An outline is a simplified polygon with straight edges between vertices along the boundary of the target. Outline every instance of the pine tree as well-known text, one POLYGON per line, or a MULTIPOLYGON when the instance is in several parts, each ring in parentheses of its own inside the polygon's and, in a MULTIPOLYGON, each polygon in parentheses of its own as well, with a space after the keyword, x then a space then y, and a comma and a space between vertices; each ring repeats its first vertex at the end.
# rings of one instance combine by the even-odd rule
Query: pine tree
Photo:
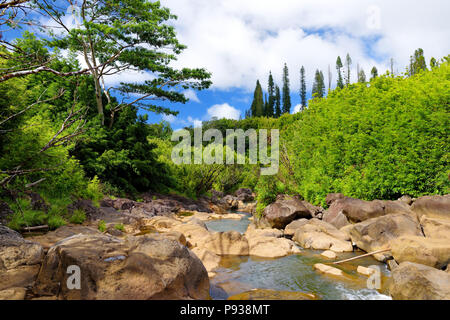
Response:
POLYGON ((315 74, 314 81, 312 89, 312 96, 315 97, 322 98, 324 97, 325 89, 324 79, 322 71, 316 70, 315 74))
POLYGON ((358 73, 358 82, 361 83, 365 83, 366 81, 366 76, 364 70, 361 68, 358 73))
POLYGON ((346 59, 345 65, 346 67, 346 71, 345 78, 346 86, 348 86, 350 85, 351 77, 350 78, 351 73, 351 69, 350 69, 352 62, 352 60, 349 54, 347 54, 346 59))
POLYGON ((290 93, 289 82, 289 76, 287 64, 285 63, 283 70, 283 80, 282 97, 283 101, 282 102, 282 113, 290 113, 291 105, 290 93))
POLYGON ((266 111, 266 116, 269 117, 274 117, 274 113, 275 93, 275 86, 272 74, 271 75, 271 71, 269 74, 268 85, 268 96, 269 94, 268 101, 268 105, 266 111))
POLYGON ((330 65, 328 65, 328 91, 330 91, 331 87, 332 78, 332 74, 330 65))
POLYGON ((337 87, 342 89, 344 86, 341 70, 343 66, 340 56, 338 56, 336 63, 336 68, 338 73, 337 86, 337 87))
POLYGON ((305 73, 305 69, 303 65, 300 70, 300 90, 301 106, 302 106, 301 110, 304 110, 306 107, 306 88, 305 73))
POLYGON ((376 78, 378 75, 378 71, 376 67, 374 66, 371 70, 371 80, 376 78))
POLYGON ((264 105, 262 88, 260 84, 259 80, 257 80, 256 87, 254 92, 254 96, 253 101, 251 107, 251 116, 254 117, 258 117, 263 115, 264 109, 264 105))
POLYGON ((275 114, 274 112, 275 118, 279 118, 281 115, 281 97, 280 90, 277 84, 275 87, 275 114))

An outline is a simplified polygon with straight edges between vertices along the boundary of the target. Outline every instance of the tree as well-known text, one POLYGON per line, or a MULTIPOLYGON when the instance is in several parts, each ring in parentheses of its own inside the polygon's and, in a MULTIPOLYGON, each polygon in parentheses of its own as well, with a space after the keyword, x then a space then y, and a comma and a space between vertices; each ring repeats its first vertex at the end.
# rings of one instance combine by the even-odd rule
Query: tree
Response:
POLYGON ((340 56, 339 55, 336 61, 336 67, 338 75, 337 83, 337 87, 342 89, 344 86, 341 70, 343 66, 340 56))
POLYGON ((273 117, 274 115, 275 92, 275 86, 272 74, 271 75, 271 71, 269 74, 268 85, 268 103, 266 111, 266 116, 269 117, 273 117))
POLYGON ((376 67, 374 66, 371 70, 371 79, 376 79, 374 78, 378 77, 378 71, 376 67))
POLYGON ((423 49, 419 48, 420 49, 415 50, 414 55, 410 57, 409 75, 412 76, 422 71, 427 70, 426 62, 425 61, 423 49))
POLYGON ((328 65, 328 91, 330 91, 331 87, 332 78, 332 74, 330 65, 328 65))
POLYGON ((364 70, 361 68, 358 73, 358 82, 361 83, 365 83, 366 81, 366 76, 364 70))
POLYGON ((279 118, 281 115, 281 98, 280 89, 277 84, 275 87, 275 114, 274 112, 275 118, 279 118))
POLYGON ((283 105, 282 109, 282 113, 290 113, 291 105, 290 93, 289 82, 289 74, 287 64, 285 63, 283 70, 283 81, 282 96, 283 102, 282 100, 283 105))
POLYGON ((345 64, 346 68, 345 79, 346 86, 348 86, 350 85, 351 77, 351 69, 352 60, 349 54, 347 52, 345 64))
POLYGON ((260 84, 259 80, 257 80, 255 89, 253 101, 251 107, 251 115, 254 117, 259 117, 264 115, 264 105, 262 88, 260 84))
POLYGON ((312 89, 312 96, 315 97, 322 98, 324 97, 325 89, 324 79, 323 74, 321 71, 317 70, 316 69, 314 81, 312 89))
POLYGON ((304 110, 306 107, 306 88, 305 73, 305 69, 303 65, 300 70, 300 94, 302 110, 304 110))
POLYGON ((94 81, 96 105, 102 124, 105 120, 105 112, 110 116, 109 126, 113 125, 115 113, 124 108, 134 106, 153 112, 177 115, 177 112, 153 103, 160 100, 174 102, 185 103, 187 99, 182 92, 189 88, 200 90, 211 86, 210 75, 205 69, 175 69, 169 65, 186 47, 177 40, 175 30, 170 21, 176 19, 169 9, 162 7, 159 2, 152 2, 145 0, 86 0, 81 3, 77 26, 67 26, 64 18, 71 1, 66 0, 60 5, 56 6, 49 0, 35 1, 36 8, 44 17, 53 20, 59 32, 54 32, 56 28, 49 28, 48 33, 50 47, 69 50, 82 57, 94 81), (131 70, 149 72, 155 78, 138 83, 131 81, 108 87, 104 77, 131 70), (111 95, 121 96, 120 102, 113 102, 111 95))

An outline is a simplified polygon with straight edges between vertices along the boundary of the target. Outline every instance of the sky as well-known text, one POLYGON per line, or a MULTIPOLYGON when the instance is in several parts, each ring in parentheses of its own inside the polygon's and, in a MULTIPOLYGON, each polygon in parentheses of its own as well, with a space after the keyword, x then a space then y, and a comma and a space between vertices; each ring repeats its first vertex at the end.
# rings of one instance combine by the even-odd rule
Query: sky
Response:
MULTIPOLYGON (((172 65, 176 67, 206 68, 212 75, 213 84, 210 89, 199 92, 190 90, 185 92, 190 101, 185 104, 162 104, 180 112, 177 117, 149 114, 149 122, 169 121, 174 129, 192 125, 197 126, 213 117, 238 119, 244 116, 252 101, 255 85, 258 78, 266 91, 269 71, 273 74, 276 83, 281 87, 282 70, 285 62, 289 69, 292 108, 292 112, 297 111, 300 102, 299 89, 299 70, 303 64, 306 71, 307 92, 310 97, 313 78, 316 69, 323 70, 326 82, 328 64, 332 71, 332 88, 336 85, 336 73, 335 64, 338 54, 343 60, 348 52, 353 60, 351 76, 355 81, 357 63, 369 77, 372 66, 376 66, 380 75, 390 68, 390 59, 394 58, 394 71, 398 74, 404 72, 415 49, 423 48, 427 64, 431 57, 440 58, 450 53, 450 18, 450 1, 446 0, 388 0, 277 0, 161 0, 162 5, 171 9, 178 19, 170 23, 175 26, 179 40, 188 47, 172 65)), ((108 85, 117 84, 121 81, 136 81, 150 79, 150 75, 143 73, 128 72, 104 79, 108 85)))

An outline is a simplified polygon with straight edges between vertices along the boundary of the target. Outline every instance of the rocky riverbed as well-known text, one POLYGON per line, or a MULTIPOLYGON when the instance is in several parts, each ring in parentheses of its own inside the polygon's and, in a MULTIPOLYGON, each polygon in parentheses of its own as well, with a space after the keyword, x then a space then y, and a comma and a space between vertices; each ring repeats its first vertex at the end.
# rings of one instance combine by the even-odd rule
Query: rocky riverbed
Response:
POLYGON ((143 194, 141 202, 124 199, 104 199, 98 208, 85 199, 75 202, 72 208, 85 210, 88 220, 82 225, 69 225, 44 234, 30 236, 19 234, 0 224, 0 299, 210 299, 375 299, 450 299, 450 196, 431 196, 414 199, 403 197, 396 201, 365 201, 346 197, 340 194, 330 194, 327 198, 328 210, 314 206, 295 197, 280 195, 275 202, 267 207, 259 219, 253 216, 255 210, 254 195, 249 189, 240 189, 233 196, 214 193, 212 198, 202 198, 196 201, 177 196, 143 194), (81 289, 69 289, 67 284, 71 274, 66 271, 72 266, 79 266, 81 275, 81 289), (380 267, 380 286, 378 290, 367 288, 367 281, 374 273, 368 266, 380 267), (372 256, 335 265, 330 263, 374 251, 381 252, 372 256), (105 232, 98 231, 99 221, 105 221, 105 232))

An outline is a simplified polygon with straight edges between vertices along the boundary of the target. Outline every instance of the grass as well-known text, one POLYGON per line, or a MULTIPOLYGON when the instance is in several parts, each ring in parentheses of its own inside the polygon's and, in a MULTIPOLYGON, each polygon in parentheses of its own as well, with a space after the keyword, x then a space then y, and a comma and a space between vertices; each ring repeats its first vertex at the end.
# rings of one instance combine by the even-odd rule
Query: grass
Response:
POLYGON ((114 227, 115 229, 120 231, 123 232, 125 231, 125 228, 123 224, 116 224, 114 227))
POLYGON ((104 220, 100 220, 98 224, 98 230, 103 233, 104 232, 106 231, 106 224, 104 220))
POLYGON ((72 215, 70 216, 69 221, 74 224, 82 224, 86 219, 86 214, 84 210, 78 209, 76 210, 74 210, 72 215))

